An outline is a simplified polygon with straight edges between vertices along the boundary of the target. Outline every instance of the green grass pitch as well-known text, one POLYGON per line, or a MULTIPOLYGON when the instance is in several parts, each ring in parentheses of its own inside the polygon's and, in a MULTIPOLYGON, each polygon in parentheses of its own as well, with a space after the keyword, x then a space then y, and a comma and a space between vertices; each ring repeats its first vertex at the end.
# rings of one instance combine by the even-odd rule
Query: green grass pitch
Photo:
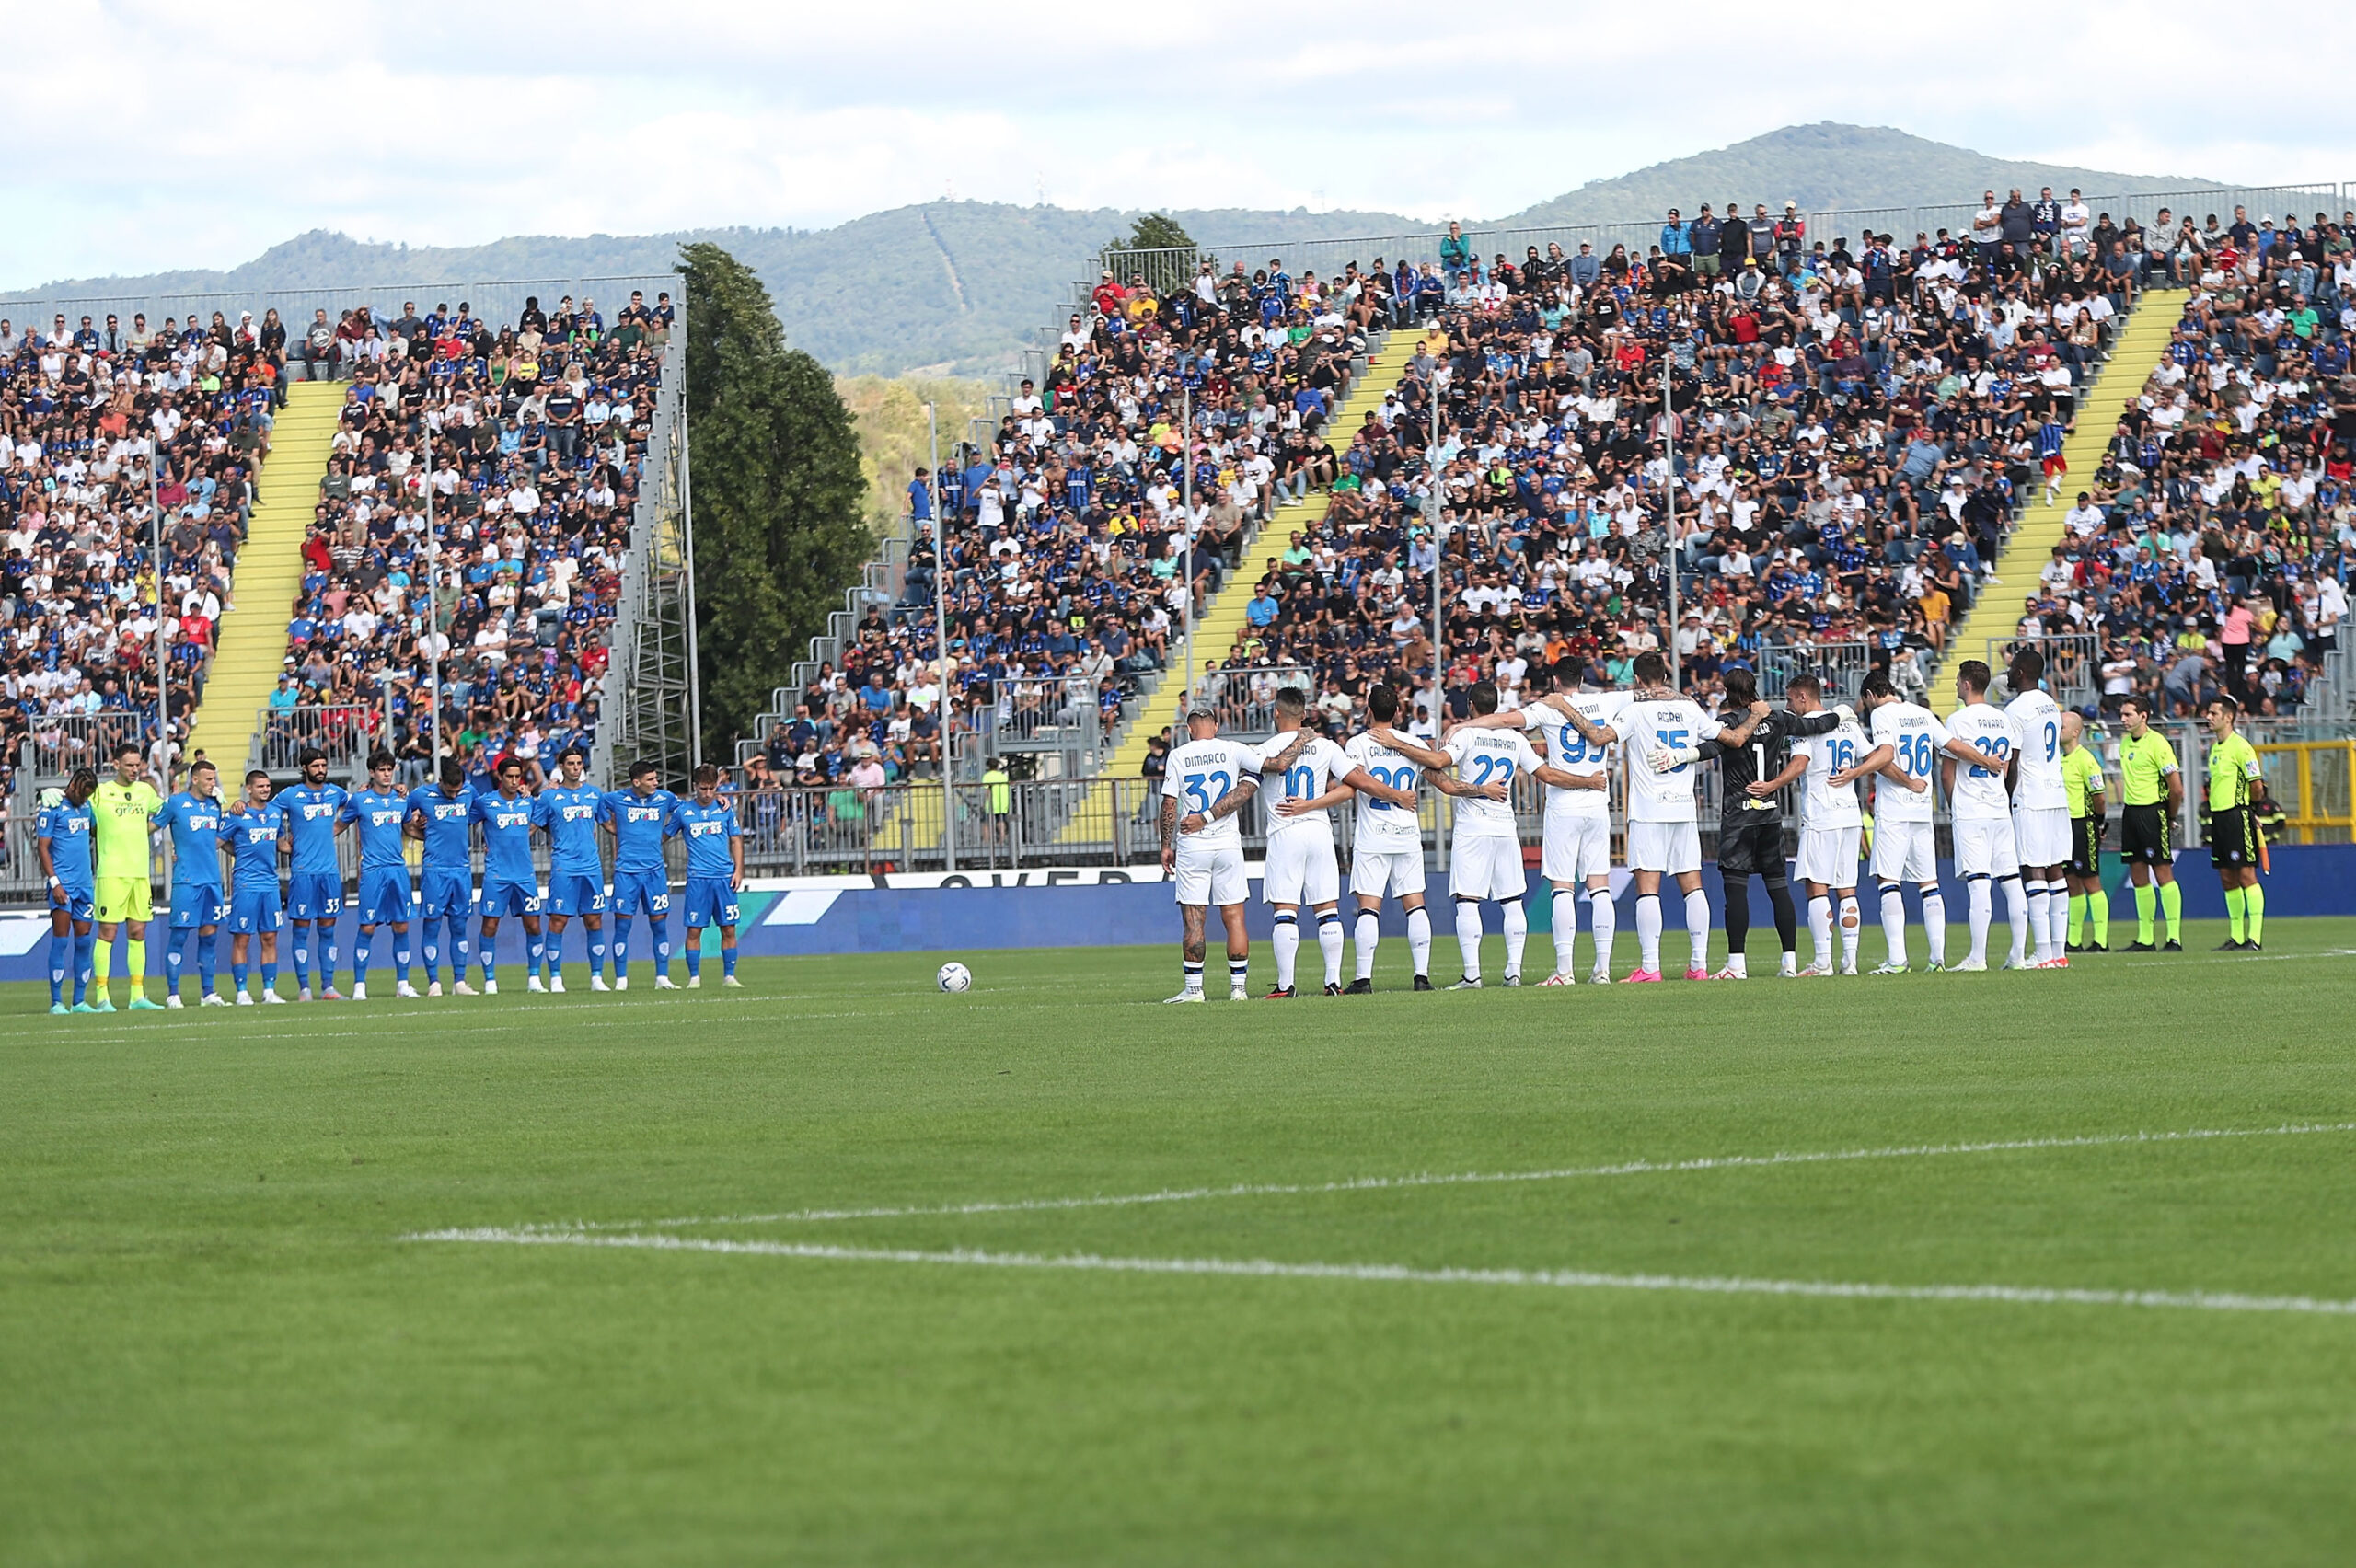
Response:
POLYGON ((2356 1558, 2355 1316, 2356 1174, 2356 921, 2275 919, 2262 957, 2213 955, 2221 929, 2191 927, 2182 957, 2087 957, 2065 973, 1412 995, 1392 940, 1374 998, 1161 1008, 1178 977, 1172 948, 972 954, 973 993, 937 994, 934 955, 746 963, 745 993, 584 995, 52 1020, 33 986, 0 994, 0 1563, 30 1564, 1331 1563, 2334 1563, 2356 1558), (1410 1182, 1371 1179, 1536 1173, 1539 1180, 1410 1182), (456 1229, 515 1240, 412 1240, 456 1229))

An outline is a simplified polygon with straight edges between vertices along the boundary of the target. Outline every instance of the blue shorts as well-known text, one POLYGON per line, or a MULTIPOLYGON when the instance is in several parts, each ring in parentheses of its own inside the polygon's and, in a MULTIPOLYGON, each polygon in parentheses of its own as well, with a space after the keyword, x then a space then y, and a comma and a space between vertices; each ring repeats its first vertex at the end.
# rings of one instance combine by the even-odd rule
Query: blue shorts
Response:
POLYGON ((170 894, 171 928, 191 928, 221 925, 227 916, 227 903, 220 886, 183 887, 175 885, 170 894))
POLYGON ((686 882, 684 903, 686 926, 692 929, 710 924, 734 927, 740 919, 738 895, 727 878, 691 878, 686 882))
MULTIPOLYGON (((65 901, 64 906, 72 920, 89 921, 95 917, 95 887, 85 888, 65 884, 61 888, 65 901)), ((53 899, 47 905, 53 915, 59 906, 53 899)))
POLYGON ((493 918, 511 915, 537 916, 542 906, 535 884, 495 880, 487 876, 482 883, 478 913, 483 917, 493 918))
POLYGON ((607 906, 601 875, 552 871, 547 905, 549 912, 562 917, 602 915, 607 906))
POLYGON ((438 868, 428 866, 422 873, 422 905, 420 915, 425 920, 447 919, 463 921, 470 916, 474 892, 471 871, 466 868, 438 868))
POLYGON ((642 909, 650 918, 664 918, 670 912, 672 898, 666 871, 638 872, 617 870, 614 875, 610 909, 617 918, 627 918, 642 909))
POLYGON ((322 921, 332 922, 342 908, 342 882, 340 875, 325 873, 298 873, 291 876, 285 902, 285 916, 294 922, 322 921))
POLYGON ((233 894, 230 905, 230 929, 234 934, 271 933, 280 930, 283 921, 283 908, 279 889, 273 885, 266 888, 239 889, 233 894))
POLYGON ((357 912, 359 924, 366 928, 387 923, 406 924, 411 917, 411 889, 406 868, 379 868, 362 870, 357 912))

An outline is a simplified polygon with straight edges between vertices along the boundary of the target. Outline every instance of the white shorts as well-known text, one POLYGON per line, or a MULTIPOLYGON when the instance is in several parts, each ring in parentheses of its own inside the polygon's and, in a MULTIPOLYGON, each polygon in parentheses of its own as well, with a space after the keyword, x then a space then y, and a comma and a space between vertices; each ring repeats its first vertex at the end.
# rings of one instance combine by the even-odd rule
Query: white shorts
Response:
POLYGON ((2013 821, 2019 861, 2024 866, 2044 868, 2066 864, 2072 858, 2072 823, 2066 807, 2015 807, 2013 821))
POLYGON ((1241 844, 1216 847, 1190 847, 1183 837, 1176 849, 1173 870, 1176 902, 1182 905, 1229 905, 1243 904, 1248 899, 1248 883, 1241 844))
POLYGON ((1520 845, 1515 838, 1485 836, 1456 839, 1450 852, 1449 892, 1456 897, 1487 900, 1520 899, 1528 889, 1520 845))
POLYGON ((2002 818, 1991 819, 1960 819, 1953 824, 1956 873, 1960 879, 1977 876, 2002 877, 2016 874, 2019 868, 2011 820, 2002 818))
POLYGON ((1350 878, 1350 890, 1354 894, 1398 898, 1422 894, 1426 890, 1425 851, 1420 847, 1372 852, 1361 850, 1355 855, 1350 878))
POLYGON ((1804 828, 1799 837, 1796 870, 1797 881, 1834 889, 1854 888, 1858 881, 1860 826, 1804 828))
POLYGON ((1610 871, 1610 819, 1601 813, 1574 816, 1547 816, 1544 827, 1542 870, 1550 881, 1578 883, 1610 871))
POLYGON ((1703 866, 1697 822, 1662 822, 1631 821, 1627 824, 1628 864, 1632 870, 1669 874, 1698 873, 1703 866))
POLYGON ((1905 882, 1924 885, 1936 880, 1934 824, 1927 821, 1877 821, 1872 854, 1872 872, 1877 881, 1887 883, 1905 882))
POLYGON ((1312 905, 1335 902, 1339 895, 1339 873, 1334 844, 1330 829, 1315 830, 1303 828, 1273 835, 1267 842, 1263 899, 1272 905, 1312 905))

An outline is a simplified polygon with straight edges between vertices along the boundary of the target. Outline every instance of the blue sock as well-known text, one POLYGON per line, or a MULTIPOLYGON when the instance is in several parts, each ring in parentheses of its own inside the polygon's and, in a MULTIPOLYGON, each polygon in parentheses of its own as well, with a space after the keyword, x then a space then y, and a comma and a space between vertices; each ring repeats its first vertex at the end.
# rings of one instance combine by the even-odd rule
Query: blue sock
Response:
POLYGON ((551 933, 541 940, 540 947, 548 976, 552 980, 560 980, 563 961, 562 957, 563 942, 562 933, 551 933))
POLYGON ((626 978, 628 972, 629 920, 628 917, 617 916, 615 919, 613 947, 614 971, 617 978, 626 978))
POLYGON ((588 934, 587 940, 589 959, 593 977, 601 977, 604 972, 604 964, 606 949, 602 930, 593 930, 588 934))
POLYGON ((294 927, 292 948, 293 971, 299 989, 309 989, 311 985, 310 976, 309 927, 306 922, 294 927))
POLYGON ((737 949, 733 947, 723 947, 721 951, 724 976, 733 976, 736 969, 737 949))
POLYGON ((540 974, 547 953, 547 944, 543 936, 526 931, 526 959, 527 977, 540 974))
POLYGON ((69 924, 67 931, 62 934, 52 931, 49 953, 49 971, 52 1006, 64 1000, 64 985, 72 971, 75 940, 69 924))
POLYGON ((687 940, 685 944, 685 955, 690 978, 699 976, 701 954, 700 933, 699 929, 690 928, 687 940))
POLYGON ((463 922, 453 922, 452 951, 453 954, 452 970, 454 980, 461 981, 465 979, 470 954, 470 945, 466 934, 463 922))
POLYGON ((395 960, 398 984, 407 984, 410 979, 411 962, 411 951, 409 935, 405 932, 396 930, 395 960))
POLYGON ((322 989, 333 990, 339 954, 334 925, 329 921, 321 925, 323 963, 321 973, 322 989))
POLYGON ((262 987, 265 992, 275 992, 278 966, 275 961, 264 960, 260 966, 262 987))
POLYGON ((495 982, 496 934, 492 933, 480 938, 480 967, 483 978, 486 983, 495 982))
POLYGON ((650 923, 656 973, 659 977, 668 977, 671 951, 666 917, 653 917, 650 923))
POLYGON ((166 928, 165 955, 167 996, 179 996, 184 960, 184 948, 194 928, 176 926, 166 928))
POLYGON ((197 952, 201 984, 203 996, 216 994, 216 964, 218 935, 217 931, 211 933, 200 933, 197 943, 197 952))
POLYGON ((87 999, 93 976, 94 956, 97 940, 94 928, 90 932, 77 932, 75 937, 74 1002, 78 1005, 87 999))
POLYGON ((246 989, 248 974, 248 966, 246 963, 233 961, 231 967, 234 989, 241 993, 246 989))
POLYGON ((356 932, 353 966, 355 985, 364 986, 366 974, 370 963, 373 943, 373 930, 364 927, 356 932))
POLYGON ((439 948, 434 940, 438 922, 430 917, 423 921, 421 935, 424 967, 429 983, 439 984, 439 948))

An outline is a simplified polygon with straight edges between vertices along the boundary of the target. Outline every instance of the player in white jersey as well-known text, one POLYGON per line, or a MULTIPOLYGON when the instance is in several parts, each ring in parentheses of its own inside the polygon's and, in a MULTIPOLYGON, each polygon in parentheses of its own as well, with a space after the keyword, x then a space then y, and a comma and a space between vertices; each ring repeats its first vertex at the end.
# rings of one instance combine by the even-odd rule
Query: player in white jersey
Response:
POLYGON ((1248 1000, 1249 944, 1243 906, 1249 892, 1235 813, 1257 791, 1261 758, 1253 746, 1218 737, 1216 709, 1197 701, 1186 714, 1187 740, 1170 754, 1160 816, 1162 868, 1173 880, 1184 927, 1184 988, 1169 1002, 1202 1003, 1207 907, 1218 905, 1226 932, 1231 1000, 1248 1000))
POLYGON ((2043 655, 2034 649, 2022 649, 2008 663, 2008 681, 2015 695, 2004 709, 2013 738, 2013 821, 2034 943, 2033 968, 2067 968, 2068 864, 2072 838, 2067 790, 2062 772, 2062 709, 2039 686, 2046 668, 2043 655))
POLYGON ((1615 759, 1611 745, 1591 745, 1567 718, 1575 710, 1592 724, 1608 724, 1623 712, 1632 697, 1623 692, 1553 693, 1518 709, 1469 720, 1468 727, 1519 727, 1539 738, 1548 769, 1541 871, 1549 880, 1555 969, 1542 985, 1559 986, 1574 983, 1578 896, 1584 890, 1589 910, 1595 958, 1591 973, 1592 983, 1608 983, 1617 918, 1610 884, 1610 771, 1615 759))
POLYGON ((1415 991, 1433 990, 1428 973, 1432 934, 1426 897, 1425 854, 1415 797, 1421 778, 1428 777, 1437 790, 1460 797, 1474 793, 1495 801, 1509 801, 1509 788, 1494 780, 1477 789, 1449 777, 1452 761, 1448 753, 1423 745, 1393 729, 1400 705, 1396 691, 1378 684, 1366 696, 1371 727, 1344 746, 1345 757, 1376 782, 1408 794, 1401 804, 1379 792, 1368 793, 1356 815, 1350 887, 1358 905, 1354 935, 1355 975, 1345 995, 1370 995, 1376 953, 1380 941, 1380 910, 1385 896, 1397 898, 1405 915, 1415 991))
POLYGON ((1879 885, 1886 957, 1874 974, 1896 974, 1910 971, 1902 887, 1909 881, 1917 886, 1931 973, 1946 968, 1946 914, 1937 876, 1932 781, 1941 757, 1952 757, 1973 766, 2001 769, 2001 762, 1952 734, 1930 709, 1900 698, 1887 671, 1877 669, 1865 677, 1859 696, 1873 748, 1859 764, 1858 773, 1875 776, 1872 870, 1879 885))
MULTIPOLYGON (((1450 846, 1449 880, 1464 974, 1448 989, 1475 989, 1483 985, 1480 950, 1484 930, 1480 904, 1492 900, 1500 904, 1507 952, 1504 985, 1519 986, 1521 961, 1527 939, 1527 917, 1522 901, 1527 883, 1512 800, 1496 801, 1479 795, 1463 798, 1456 810, 1450 846)), ((1510 789, 1517 778, 1534 775, 1544 766, 1519 728, 1477 727, 1468 724, 1455 728, 1442 743, 1459 783, 1479 789, 1496 782, 1510 789)), ((1468 696, 1475 720, 1497 714, 1499 693, 1492 681, 1474 683, 1468 696)))
POLYGON ((1264 895, 1274 910, 1273 940, 1277 973, 1269 999, 1288 999, 1296 996, 1295 971, 1299 940, 1299 915, 1304 903, 1315 913, 1327 995, 1339 995, 1344 938, 1338 905, 1340 883, 1330 808, 1361 792, 1380 799, 1386 808, 1414 809, 1416 796, 1375 777, 1348 760, 1342 747, 1305 728, 1307 698, 1299 688, 1287 686, 1276 693, 1273 706, 1278 733, 1259 748, 1265 793, 1275 800, 1268 820, 1264 895))
POLYGON ((1635 696, 1609 725, 1595 725, 1575 713, 1570 721, 1590 745, 1625 742, 1628 799, 1628 860, 1635 884, 1641 966, 1623 983, 1660 982, 1659 953, 1662 922, 1658 884, 1663 874, 1672 876, 1682 894, 1692 955, 1685 977, 1706 980, 1710 919, 1707 897, 1702 891, 1695 767, 1701 741, 1715 739, 1730 747, 1744 744, 1759 721, 1756 712, 1737 726, 1724 727, 1700 706, 1669 690, 1666 661, 1656 651, 1640 653, 1634 663, 1635 696))
POLYGON ((1992 674, 1986 663, 1972 659, 1958 665, 1956 689, 1964 705, 1946 721, 1951 735, 1974 746, 1998 767, 1948 760, 1944 768, 1951 806, 1957 874, 1965 882, 1970 901, 1971 950, 1958 971, 1984 972, 1988 929, 1992 918, 1992 882, 2004 887, 2011 941, 2010 967, 2026 968, 2028 928, 2026 896, 2021 882, 2006 777, 2014 748, 2010 721, 1985 699, 1992 674))
MULTIPOLYGON (((1819 977, 1833 974, 1833 939, 1836 898, 1842 975, 1856 975, 1863 932, 1855 890, 1863 818, 1854 781, 1868 751, 1865 732, 1853 717, 1843 717, 1836 727, 1823 735, 1803 735, 1791 743, 1793 760, 1803 767, 1797 875, 1807 886, 1814 959, 1803 976, 1819 977)), ((1795 713, 1806 716, 1823 709, 1821 683, 1814 675, 1800 674, 1786 683, 1786 703, 1795 713)))

